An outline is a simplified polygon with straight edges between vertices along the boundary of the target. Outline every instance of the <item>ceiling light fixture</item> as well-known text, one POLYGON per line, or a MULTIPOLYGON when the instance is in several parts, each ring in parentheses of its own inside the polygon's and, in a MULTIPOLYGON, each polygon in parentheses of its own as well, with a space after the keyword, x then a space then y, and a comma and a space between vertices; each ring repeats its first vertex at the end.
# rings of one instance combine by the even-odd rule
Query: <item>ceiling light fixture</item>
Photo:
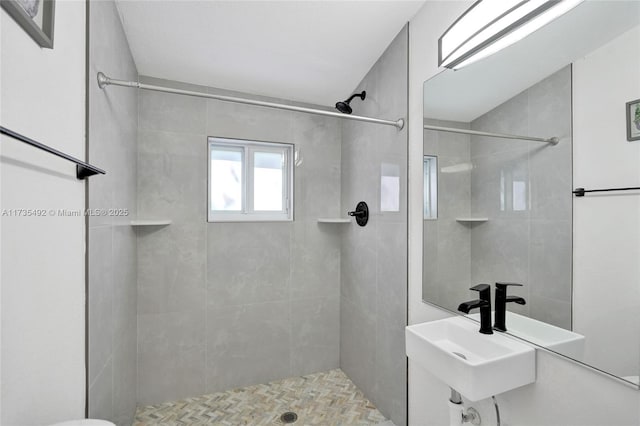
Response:
POLYGON ((584 0, 478 0, 461 16, 455 21, 439 39, 439 66, 456 69, 463 67, 495 53, 522 39, 570 10, 584 0))

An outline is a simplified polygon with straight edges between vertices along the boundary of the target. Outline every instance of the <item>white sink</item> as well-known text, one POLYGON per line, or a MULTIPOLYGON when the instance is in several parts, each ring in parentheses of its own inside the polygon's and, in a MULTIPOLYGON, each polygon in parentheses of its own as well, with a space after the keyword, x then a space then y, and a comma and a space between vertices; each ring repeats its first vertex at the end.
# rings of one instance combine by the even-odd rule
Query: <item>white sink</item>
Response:
MULTIPOLYGON (((507 333, 511 334, 534 344, 554 351, 579 361, 583 361, 585 345, 585 336, 576 333, 544 322, 511 312, 506 311, 506 319, 507 333)), ((475 313, 467 316, 479 322, 479 314, 475 313)))
POLYGON ((531 346, 499 333, 488 335, 478 333, 479 325, 463 317, 454 317, 446 319, 406 326, 406 353, 409 358, 470 400, 476 401, 535 382, 535 350, 531 346))

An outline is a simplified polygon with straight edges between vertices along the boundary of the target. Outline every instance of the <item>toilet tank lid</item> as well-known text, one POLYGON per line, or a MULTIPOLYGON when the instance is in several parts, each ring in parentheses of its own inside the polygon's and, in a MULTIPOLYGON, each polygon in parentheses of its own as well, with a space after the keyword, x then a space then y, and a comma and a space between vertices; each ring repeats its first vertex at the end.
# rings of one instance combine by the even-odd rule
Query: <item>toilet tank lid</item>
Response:
POLYGON ((78 420, 67 421, 50 425, 51 426, 116 426, 112 423, 107 421, 102 420, 88 419, 84 419, 78 420))

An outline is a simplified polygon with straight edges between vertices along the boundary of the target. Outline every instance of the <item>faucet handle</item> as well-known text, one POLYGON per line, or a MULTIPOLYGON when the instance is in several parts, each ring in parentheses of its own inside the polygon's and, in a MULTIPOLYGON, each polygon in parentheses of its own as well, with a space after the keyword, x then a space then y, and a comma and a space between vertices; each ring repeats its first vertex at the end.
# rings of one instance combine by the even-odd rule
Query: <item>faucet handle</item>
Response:
POLYGON ((516 283, 500 282, 496 282, 495 284, 497 289, 502 289, 506 290, 508 286, 518 286, 522 287, 523 285, 524 284, 516 283))
POLYGON ((470 288, 470 290, 477 291, 481 294, 479 294, 481 300, 483 300, 490 301, 491 293, 491 289, 490 285, 482 283, 470 288))

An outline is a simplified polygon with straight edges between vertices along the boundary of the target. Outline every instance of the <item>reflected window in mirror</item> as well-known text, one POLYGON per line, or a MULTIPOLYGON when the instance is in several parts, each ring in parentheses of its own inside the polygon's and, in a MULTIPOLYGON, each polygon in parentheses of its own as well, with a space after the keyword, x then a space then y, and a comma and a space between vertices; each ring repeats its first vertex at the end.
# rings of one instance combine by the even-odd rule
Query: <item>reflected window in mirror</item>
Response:
POLYGON ((424 206, 423 211, 425 220, 430 220, 437 219, 438 211, 438 205, 437 201, 438 195, 438 189, 437 177, 438 173, 437 158, 436 156, 425 155, 423 162, 424 197, 424 206))
POLYGON ((528 203, 529 195, 528 174, 524 173, 520 170, 515 169, 511 167, 503 166, 500 172, 500 210, 503 212, 510 211, 517 212, 529 210, 528 203))

